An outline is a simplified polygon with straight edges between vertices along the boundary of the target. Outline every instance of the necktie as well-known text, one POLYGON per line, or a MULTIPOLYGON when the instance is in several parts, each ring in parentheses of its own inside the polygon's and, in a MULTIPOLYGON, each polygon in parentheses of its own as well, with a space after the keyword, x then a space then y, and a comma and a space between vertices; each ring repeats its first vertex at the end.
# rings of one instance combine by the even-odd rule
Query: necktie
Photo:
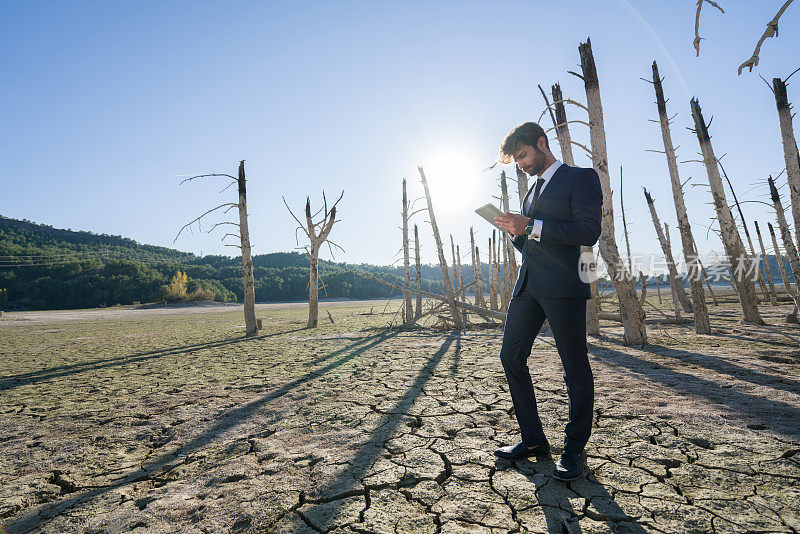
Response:
POLYGON ((528 208, 527 212, 529 212, 535 204, 540 194, 542 186, 545 180, 541 177, 537 179, 537 180, 534 192, 533 198, 528 208))

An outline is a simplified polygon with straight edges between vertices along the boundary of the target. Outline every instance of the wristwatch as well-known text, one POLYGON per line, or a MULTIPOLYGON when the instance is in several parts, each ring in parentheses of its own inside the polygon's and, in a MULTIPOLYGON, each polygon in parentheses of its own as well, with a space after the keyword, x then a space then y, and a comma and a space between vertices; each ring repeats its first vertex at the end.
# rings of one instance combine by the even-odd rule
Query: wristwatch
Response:
POLYGON ((525 232, 528 238, 532 237, 533 231, 534 230, 533 221, 531 221, 531 224, 527 225, 525 229, 525 232))

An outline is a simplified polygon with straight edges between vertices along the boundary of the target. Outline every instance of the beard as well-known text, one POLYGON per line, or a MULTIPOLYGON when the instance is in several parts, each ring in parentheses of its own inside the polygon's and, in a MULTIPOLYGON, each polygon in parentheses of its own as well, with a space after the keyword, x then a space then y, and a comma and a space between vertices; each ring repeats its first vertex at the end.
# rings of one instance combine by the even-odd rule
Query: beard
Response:
POLYGON ((540 176, 546 170, 545 167, 546 158, 544 153, 534 146, 534 156, 533 160, 531 164, 528 168, 528 174, 531 176, 537 175, 540 176))

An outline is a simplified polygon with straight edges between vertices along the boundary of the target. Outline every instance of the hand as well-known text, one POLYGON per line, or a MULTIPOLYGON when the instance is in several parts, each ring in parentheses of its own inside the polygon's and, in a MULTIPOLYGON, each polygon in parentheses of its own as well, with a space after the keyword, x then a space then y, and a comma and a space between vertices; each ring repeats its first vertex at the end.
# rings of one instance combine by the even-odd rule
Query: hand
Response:
POLYGON ((520 235, 525 234, 525 228, 531 223, 529 218, 522 215, 506 212, 504 216, 499 216, 494 218, 497 225, 507 232, 513 235, 520 235))

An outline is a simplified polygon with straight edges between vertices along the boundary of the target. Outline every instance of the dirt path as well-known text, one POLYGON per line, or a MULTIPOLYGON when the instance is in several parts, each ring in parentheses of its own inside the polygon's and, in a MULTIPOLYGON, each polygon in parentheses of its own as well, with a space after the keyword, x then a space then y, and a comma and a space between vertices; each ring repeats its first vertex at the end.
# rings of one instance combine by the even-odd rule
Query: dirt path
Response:
MULTIPOLYGON (((329 308, 337 323, 306 331, 304 308, 278 305, 259 311, 267 326, 262 336, 243 340, 241 313, 234 309, 164 314, 155 310, 130 316, 29 323, 0 330, 0 474, 0 523, 7 532, 437 532, 797 532, 800 528, 800 348, 800 327, 780 323, 789 306, 761 308, 771 327, 738 325, 736 307, 712 308, 715 335, 698 336, 684 326, 651 327, 649 347, 634 348, 621 345, 621 327, 603 324, 604 337, 588 340, 596 385, 595 425, 588 449, 591 473, 569 484, 552 479, 553 461, 503 462, 492 457, 494 447, 518 441, 518 432, 499 358, 500 328, 457 332, 385 331, 386 315, 363 315, 371 305, 346 303, 329 308)), ((529 362, 548 439, 558 454, 567 417, 567 399, 552 337, 538 338, 529 362)))

